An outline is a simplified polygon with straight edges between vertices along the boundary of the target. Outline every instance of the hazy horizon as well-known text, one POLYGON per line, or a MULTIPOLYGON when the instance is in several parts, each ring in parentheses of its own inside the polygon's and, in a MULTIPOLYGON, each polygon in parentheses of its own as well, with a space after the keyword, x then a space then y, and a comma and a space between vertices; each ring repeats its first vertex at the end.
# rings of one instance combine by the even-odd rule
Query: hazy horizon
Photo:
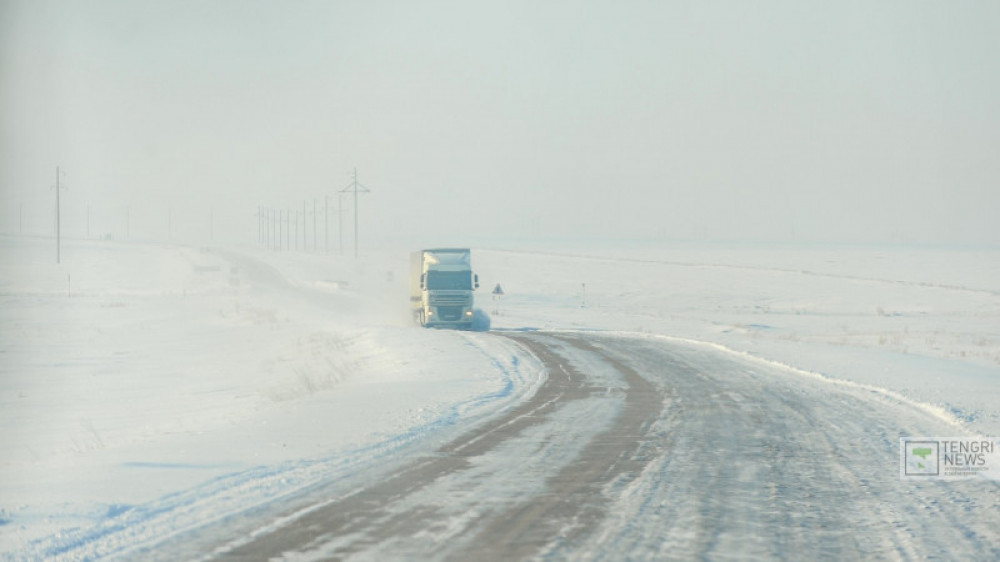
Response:
MULTIPOLYGON (((597 2, 456 2, 34 1, 0 0, 0 232, 52 233, 56 166, 64 170, 63 233, 83 237, 89 208, 91 237, 138 238, 208 241, 212 223, 216 241, 256 241, 258 207, 301 211, 305 202, 310 228, 315 200, 321 242, 324 202, 351 183, 354 169, 371 192, 360 196, 361 240, 372 244, 497 239, 689 240, 1000 245, 996 214, 1000 206, 1000 65, 996 65, 1000 3, 597 2)), ((345 243, 353 244, 353 208, 345 197, 345 243)))

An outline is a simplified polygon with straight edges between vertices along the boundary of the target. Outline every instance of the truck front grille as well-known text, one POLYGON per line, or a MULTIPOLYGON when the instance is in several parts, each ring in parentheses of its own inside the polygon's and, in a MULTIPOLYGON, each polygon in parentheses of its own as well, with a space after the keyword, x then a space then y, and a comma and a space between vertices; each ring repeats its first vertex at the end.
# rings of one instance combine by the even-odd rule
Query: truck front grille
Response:
POLYGON ((459 306, 443 306, 438 308, 438 315, 441 320, 446 321, 459 321, 462 317, 463 307, 459 306))
POLYGON ((469 301, 469 297, 467 293, 442 294, 434 293, 430 297, 430 304, 437 306, 459 306, 467 304, 469 301))

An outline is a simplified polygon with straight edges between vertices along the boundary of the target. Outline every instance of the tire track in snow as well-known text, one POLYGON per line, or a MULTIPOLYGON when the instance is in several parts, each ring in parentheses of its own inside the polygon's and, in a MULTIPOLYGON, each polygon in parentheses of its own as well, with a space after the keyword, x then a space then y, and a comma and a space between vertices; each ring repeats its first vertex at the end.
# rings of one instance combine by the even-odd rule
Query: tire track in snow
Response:
POLYGON ((550 374, 533 397, 504 416, 487 423, 407 465, 379 483, 338 498, 325 499, 289 515, 248 541, 217 549, 215 558, 264 560, 276 557, 305 560, 339 558, 360 555, 378 558, 406 556, 525 558, 553 548, 553 538, 571 542, 593 530, 605 516, 600 490, 615 479, 630 480, 641 472, 642 462, 636 456, 642 435, 660 414, 663 399, 641 376, 625 367, 623 380, 597 379, 582 374, 554 349, 570 345, 573 355, 597 353, 585 341, 575 338, 554 339, 511 335, 545 362, 550 374), (560 438, 569 423, 580 430, 567 441, 560 438), (506 489, 509 493, 491 494, 492 489, 506 489), (512 449, 515 455, 512 463, 507 454, 512 449))
MULTIPOLYGON (((546 492, 540 496, 531 498, 501 514, 485 518, 475 524, 477 539, 470 547, 456 555, 456 559, 520 559, 540 554, 564 544, 572 545, 582 537, 589 536, 606 516, 607 503, 602 490, 611 483, 631 481, 642 472, 645 462, 639 452, 645 443, 650 425, 660 416, 664 400, 663 394, 626 364, 605 356, 585 339, 572 337, 561 337, 579 352, 591 355, 599 355, 621 374, 626 385, 623 408, 610 427, 596 434, 573 462, 564 466, 548 479, 546 492)), ((560 364, 564 361, 536 338, 516 337, 549 366, 560 364)), ((574 370, 569 370, 573 377, 586 378, 574 370)))
POLYGON ((1000 484, 988 481, 932 482, 899 481, 898 473, 898 438, 903 435, 945 435, 955 427, 911 403, 865 388, 842 385, 721 354, 705 346, 663 343, 647 338, 598 338, 599 346, 631 365, 658 386, 671 389, 674 397, 656 428, 661 435, 664 454, 649 465, 647 473, 613 499, 612 516, 593 539, 560 552, 565 557, 614 557, 624 553, 636 558, 722 558, 843 559, 936 557, 986 559, 1000 558, 1000 484))
POLYGON ((826 559, 958 557, 1000 558, 1000 487, 994 482, 901 482, 898 478, 898 437, 952 433, 954 426, 913 404, 873 390, 810 377, 703 346, 646 338, 590 333, 506 334, 536 355, 548 367, 549 377, 532 398, 507 413, 411 462, 382 481, 339 497, 321 498, 233 548, 216 550, 216 558, 312 560, 356 557, 370 559, 592 559, 735 558, 826 559))
MULTIPOLYGON (((338 558, 372 550, 398 539, 411 537, 439 521, 446 527, 449 516, 433 501, 440 492, 429 494, 428 501, 406 502, 438 482, 452 478, 462 487, 469 483, 454 476, 463 472, 474 472, 475 461, 508 441, 520 439, 528 430, 546 422, 552 414, 574 402, 608 389, 590 387, 588 379, 564 364, 563 360, 533 338, 512 336, 539 356, 549 367, 549 376, 532 398, 506 415, 439 448, 434 455, 419 459, 378 484, 314 508, 310 507, 287 519, 286 523, 235 548, 218 554, 220 559, 249 559, 262 560, 284 555, 304 559, 338 558)), ((552 502, 530 502, 500 517, 484 516, 491 522, 483 540, 475 542, 471 550, 488 552, 490 556, 522 557, 544 546, 552 534, 571 520, 586 520, 579 533, 600 519, 585 501, 591 495, 589 486, 607 471, 606 463, 567 466, 563 472, 574 476, 556 487, 552 502)), ((624 458, 636 441, 632 433, 649 420, 630 417, 611 429, 604 444, 590 445, 591 455, 609 459, 624 458)), ((627 401, 651 403, 645 392, 649 387, 632 391, 627 401)), ((471 529, 483 529, 481 518, 471 518, 463 527, 471 529)), ((653 403, 653 419, 659 411, 658 403, 653 403)), ((622 470, 632 465, 618 462, 622 470)), ((642 378, 635 376, 635 383, 643 384, 642 378)), ((510 465, 507 470, 518 470, 518 465, 510 465)))

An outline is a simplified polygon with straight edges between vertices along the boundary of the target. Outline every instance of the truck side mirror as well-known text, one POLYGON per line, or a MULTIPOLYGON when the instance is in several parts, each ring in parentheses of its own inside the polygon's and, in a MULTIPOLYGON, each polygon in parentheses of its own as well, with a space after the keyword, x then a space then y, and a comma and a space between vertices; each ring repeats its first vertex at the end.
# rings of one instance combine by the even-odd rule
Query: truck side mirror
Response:
POLYGON ((474 289, 478 289, 479 287, 479 279, 477 274, 475 274, 473 275, 474 285, 474 289))
POLYGON ((420 275, 420 289, 423 290, 425 289, 425 283, 426 275, 425 273, 420 275))

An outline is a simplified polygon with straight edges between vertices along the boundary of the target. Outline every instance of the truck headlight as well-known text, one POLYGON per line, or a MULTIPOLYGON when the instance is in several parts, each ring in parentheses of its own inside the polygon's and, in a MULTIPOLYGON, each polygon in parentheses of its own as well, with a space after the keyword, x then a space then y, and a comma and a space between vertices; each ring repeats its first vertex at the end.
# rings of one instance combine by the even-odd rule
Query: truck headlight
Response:
POLYGON ((465 316, 469 317, 473 316, 473 310, 469 310, 465 311, 465 316))

